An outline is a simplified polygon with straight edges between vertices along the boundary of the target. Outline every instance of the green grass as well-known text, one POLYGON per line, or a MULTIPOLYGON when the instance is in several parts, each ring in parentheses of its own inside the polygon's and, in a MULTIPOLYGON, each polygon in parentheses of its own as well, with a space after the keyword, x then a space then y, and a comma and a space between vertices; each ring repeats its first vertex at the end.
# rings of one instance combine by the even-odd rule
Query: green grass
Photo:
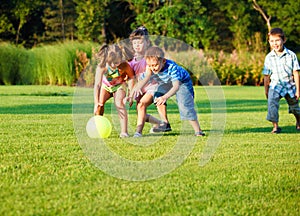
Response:
MULTIPOLYGON (((160 177, 145 181, 131 181, 113 177, 95 166, 82 148, 90 146, 82 144, 83 138, 78 137, 78 131, 74 130, 72 108, 75 87, 41 86, 0 86, 0 207, 0 215, 300 215, 300 136, 295 130, 295 119, 287 113, 287 106, 284 100, 281 101, 280 122, 283 132, 277 135, 270 134, 271 124, 265 120, 266 112, 266 104, 263 87, 223 87, 226 99, 226 126, 222 140, 210 162, 203 166, 198 165, 207 141, 214 133, 210 131, 212 118, 210 104, 203 87, 196 87, 196 99, 201 126, 206 133, 207 137, 199 137, 194 147, 182 165, 160 177)), ((162 157, 172 150, 178 138, 183 137, 188 146, 193 139, 191 127, 184 128, 186 133, 181 134, 181 125, 177 108, 172 101, 168 101, 168 112, 173 131, 162 136, 148 134, 149 124, 145 129, 145 136, 138 140, 131 138, 123 140, 118 138, 118 131, 114 130, 111 137, 105 141, 110 150, 123 157, 136 161, 147 161, 162 157)), ((89 116, 93 109, 92 96, 81 101, 85 116, 89 116)), ((136 116, 134 109, 130 109, 130 133, 133 133, 136 116)), ((151 106, 148 111, 156 116, 155 107, 151 106)), ((82 89, 88 95, 92 95, 92 89, 82 89)), ((106 109, 109 113, 110 102, 106 109)), ((116 160, 116 170, 119 165, 116 160)))

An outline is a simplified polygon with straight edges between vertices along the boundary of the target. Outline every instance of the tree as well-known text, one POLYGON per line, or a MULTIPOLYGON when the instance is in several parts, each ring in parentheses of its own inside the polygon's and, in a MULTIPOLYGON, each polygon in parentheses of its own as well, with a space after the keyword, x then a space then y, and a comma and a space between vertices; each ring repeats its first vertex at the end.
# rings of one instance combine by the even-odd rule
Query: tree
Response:
POLYGON ((50 1, 46 3, 46 7, 44 11, 43 21, 45 25, 45 29, 44 40, 49 41, 64 41, 65 39, 69 39, 73 40, 74 39, 75 29, 75 21, 77 17, 76 18, 75 6, 74 2, 71 0, 50 0, 50 1))
POLYGON ((132 8, 136 13, 136 19, 135 26, 145 25, 151 34, 161 35, 174 38, 185 41, 187 43, 197 48, 201 47, 205 49, 209 48, 211 40, 216 38, 215 29, 211 24, 209 18, 205 14, 206 8, 202 5, 200 0, 191 1, 185 0, 180 0, 150 1, 139 0, 141 1, 128 1, 132 8))
MULTIPOLYGON (((299 33, 300 35, 300 26, 299 22, 300 18, 300 15, 298 11, 298 7, 300 4, 300 0, 280 0, 272 1, 272 3, 269 2, 271 1, 265 0, 258 0, 260 1, 255 1, 262 9, 268 16, 270 24, 269 29, 273 27, 281 27, 284 31, 288 39, 288 43, 296 49, 300 50, 299 46, 300 42, 299 33)), ((263 15, 262 15, 264 19, 265 19, 263 15)))
POLYGON ((107 1, 105 0, 88 0, 84 1, 80 0, 73 0, 76 4, 76 12, 78 15, 75 24, 77 28, 76 36, 77 36, 79 40, 86 40, 99 42, 103 42, 105 39, 105 21, 107 1))
POLYGON ((253 2, 253 8, 259 12, 262 16, 266 22, 266 23, 268 27, 268 31, 272 30, 271 29, 271 25, 270 20, 271 20, 271 16, 268 16, 264 11, 259 5, 256 0, 252 0, 253 2))
POLYGON ((0 11, 1 12, 0 19, 0 36, 3 35, 5 39, 5 37, 14 37, 14 43, 19 44, 21 33, 23 27, 30 19, 32 12, 38 8, 40 2, 39 1, 29 0, 13 0, 11 1, 5 1, 1 2, 0 11))

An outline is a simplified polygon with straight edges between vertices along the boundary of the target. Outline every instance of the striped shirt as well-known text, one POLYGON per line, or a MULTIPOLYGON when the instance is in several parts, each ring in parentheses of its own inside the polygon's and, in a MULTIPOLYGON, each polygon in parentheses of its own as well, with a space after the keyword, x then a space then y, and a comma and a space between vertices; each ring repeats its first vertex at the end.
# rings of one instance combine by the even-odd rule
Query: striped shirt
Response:
POLYGON ((166 62, 164 66, 159 73, 155 74, 154 73, 151 77, 156 80, 160 84, 167 83, 171 83, 174 81, 178 81, 182 84, 186 85, 191 94, 194 95, 194 93, 192 81, 190 75, 187 70, 177 64, 173 61, 168 59, 166 59, 166 62))

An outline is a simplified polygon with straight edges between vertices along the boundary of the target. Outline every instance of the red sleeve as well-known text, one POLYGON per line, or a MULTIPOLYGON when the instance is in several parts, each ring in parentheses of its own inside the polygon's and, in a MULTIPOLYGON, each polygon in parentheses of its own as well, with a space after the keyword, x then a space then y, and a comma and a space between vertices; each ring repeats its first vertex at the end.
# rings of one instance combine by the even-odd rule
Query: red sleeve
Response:
POLYGON ((119 67, 119 69, 121 76, 128 76, 129 79, 135 78, 133 77, 135 76, 134 73, 133 69, 130 67, 129 63, 125 62, 123 63, 121 63, 119 67))

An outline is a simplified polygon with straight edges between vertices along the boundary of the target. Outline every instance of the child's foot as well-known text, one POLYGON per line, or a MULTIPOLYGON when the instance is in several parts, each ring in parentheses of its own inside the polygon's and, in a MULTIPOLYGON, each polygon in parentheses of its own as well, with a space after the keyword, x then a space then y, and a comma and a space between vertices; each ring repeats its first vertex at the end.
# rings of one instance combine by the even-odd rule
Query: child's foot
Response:
POLYGON ((272 129, 271 133, 276 134, 282 133, 281 132, 281 128, 279 127, 277 128, 273 128, 273 131, 272 129))
POLYGON ((129 134, 127 133, 121 133, 119 137, 121 138, 125 138, 129 137, 129 134))
POLYGON ((158 127, 154 127, 153 130, 153 132, 165 132, 172 131, 170 124, 168 123, 162 122, 164 123, 159 124, 158 127))
POLYGON ((300 131, 300 123, 296 123, 296 130, 299 131, 300 131))
POLYGON ((195 133, 195 136, 205 136, 205 133, 203 131, 199 131, 195 133))
POLYGON ((133 136, 133 137, 138 138, 138 137, 142 137, 142 134, 138 132, 135 132, 133 136))

